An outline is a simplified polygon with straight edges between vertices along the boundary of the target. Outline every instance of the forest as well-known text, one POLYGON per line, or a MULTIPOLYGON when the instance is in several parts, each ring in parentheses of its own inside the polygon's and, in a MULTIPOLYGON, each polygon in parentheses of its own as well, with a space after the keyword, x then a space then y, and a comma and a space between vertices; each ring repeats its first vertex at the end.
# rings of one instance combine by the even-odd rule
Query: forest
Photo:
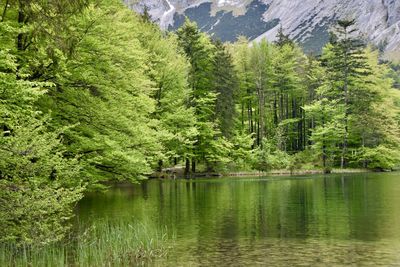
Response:
POLYGON ((85 0, 65 1, 1 0, 0 5, 0 223, 0 242, 21 245, 45 245, 61 241, 69 234, 75 204, 88 192, 106 189, 108 182, 122 181, 137 182, 169 168, 181 169, 185 178, 193 178, 198 173, 267 172, 273 170, 317 170, 328 173, 335 169, 366 169, 374 171, 396 170, 400 163, 400 117, 399 64, 380 60, 380 51, 355 34, 354 20, 339 20, 332 31, 329 43, 324 47, 321 55, 308 55, 281 30, 275 42, 252 42, 242 37, 236 43, 223 43, 200 31, 194 22, 188 21, 175 32, 162 32, 146 12, 142 15, 135 14, 117 0, 85 0))

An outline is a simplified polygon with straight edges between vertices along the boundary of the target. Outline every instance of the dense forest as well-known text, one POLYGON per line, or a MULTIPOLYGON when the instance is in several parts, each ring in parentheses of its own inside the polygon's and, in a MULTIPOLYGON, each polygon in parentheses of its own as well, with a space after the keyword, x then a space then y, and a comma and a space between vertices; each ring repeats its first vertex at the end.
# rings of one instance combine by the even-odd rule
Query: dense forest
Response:
POLYGON ((26 0, 15 1, 1 0, 0 5, 0 223, 0 242, 13 242, 19 244, 46 244, 61 240, 66 235, 74 204, 89 190, 103 189, 106 181, 138 181, 167 168, 181 168, 186 178, 194 177, 195 172, 222 173, 245 171, 268 171, 273 169, 330 171, 334 168, 365 168, 373 170, 393 170, 400 163, 400 102, 399 69, 394 63, 379 60, 379 50, 369 46, 354 34, 354 21, 339 21, 321 55, 307 55, 280 30, 276 42, 251 43, 243 37, 233 44, 224 44, 201 32, 193 22, 188 21, 175 32, 162 32, 146 13, 138 16, 117 0, 36 1, 26 0))

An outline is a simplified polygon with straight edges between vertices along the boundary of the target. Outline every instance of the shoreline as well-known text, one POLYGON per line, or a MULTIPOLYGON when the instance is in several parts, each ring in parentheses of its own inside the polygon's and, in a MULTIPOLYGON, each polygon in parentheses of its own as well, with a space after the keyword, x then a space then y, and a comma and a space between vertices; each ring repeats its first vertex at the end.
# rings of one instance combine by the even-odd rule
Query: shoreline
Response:
POLYGON ((367 169, 334 169, 329 173, 325 173, 324 170, 320 170, 316 169, 312 170, 297 170, 293 171, 282 169, 284 170, 274 170, 266 172, 233 172, 225 174, 222 175, 225 177, 248 176, 287 176, 285 175, 294 176, 298 175, 317 174, 330 174, 351 173, 363 173, 374 172, 374 171, 367 169))
POLYGON ((323 169, 305 170, 297 170, 293 171, 285 169, 279 170, 274 170, 266 172, 256 171, 244 171, 221 173, 200 172, 196 173, 191 173, 187 178, 184 174, 182 169, 178 168, 171 168, 164 171, 151 174, 148 178, 151 179, 188 179, 207 178, 230 177, 251 177, 274 176, 291 176, 319 174, 338 174, 361 173, 373 173, 378 171, 367 169, 347 168, 349 169, 332 169, 330 173, 325 173, 323 169))

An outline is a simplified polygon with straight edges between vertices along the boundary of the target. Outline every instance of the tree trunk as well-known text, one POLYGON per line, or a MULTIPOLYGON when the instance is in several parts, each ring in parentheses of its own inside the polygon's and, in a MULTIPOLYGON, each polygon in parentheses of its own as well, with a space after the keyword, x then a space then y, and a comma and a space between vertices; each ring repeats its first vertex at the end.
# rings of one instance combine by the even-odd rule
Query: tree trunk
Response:
MULTIPOLYGON (((24 49, 24 38, 25 34, 23 33, 19 33, 17 37, 17 48, 19 51, 23 51, 24 49)), ((21 24, 25 23, 25 15, 22 7, 22 3, 20 1, 20 4, 18 14, 18 23, 21 24)))
POLYGON ((347 119, 345 116, 345 132, 343 142, 342 148, 341 163, 341 169, 345 168, 347 164, 346 159, 347 150, 348 142, 348 132, 347 119))
POLYGON ((185 178, 188 179, 190 178, 190 162, 189 158, 186 158, 185 165, 185 178))
POLYGON ((256 124, 256 128, 257 142, 257 146, 260 146, 261 144, 260 139, 261 141, 260 132, 260 121, 259 108, 256 115, 257 120, 256 124))
MULTIPOLYGON (((326 163, 327 159, 327 155, 325 139, 325 135, 323 135, 322 138, 322 153, 323 167, 324 173, 328 173, 327 165, 326 163)), ((325 126, 325 118, 323 115, 322 120, 322 125, 325 126)))
MULTIPOLYGON (((322 154, 323 163, 323 167, 325 173, 327 169, 326 160, 327 160, 326 147, 324 140, 323 143, 322 149, 323 155, 322 154)), ((323 137, 324 139, 324 136, 323 137)))
MULTIPOLYGON (((348 61, 348 49, 347 47, 345 51, 344 66, 344 85, 343 89, 344 93, 344 100, 345 110, 344 119, 345 131, 343 139, 342 151, 341 160, 341 167, 342 169, 346 167, 346 160, 345 158, 347 153, 348 139, 348 106, 349 102, 348 81, 349 70, 348 61)), ((345 39, 347 39, 347 29, 345 29, 345 39)))
POLYGON ((6 0, 4 9, 3 9, 1 22, 3 22, 5 18, 7 11, 9 3, 9 0, 6 0))
POLYGON ((192 163, 191 170, 193 174, 196 173, 196 162, 193 158, 192 161, 192 163))
POLYGON ((242 100, 242 106, 241 115, 241 119, 242 129, 244 129, 244 114, 245 104, 242 100))
POLYGON ((277 96, 275 91, 274 94, 274 101, 273 105, 274 119, 274 125, 276 126, 278 125, 278 121, 277 106, 277 96))
MULTIPOLYGON (((365 146, 365 135, 363 132, 362 137, 362 147, 364 150, 365 146)), ((363 162, 363 166, 364 168, 368 168, 368 162, 364 157, 363 162)))
POLYGON ((252 134, 253 132, 253 121, 252 106, 252 102, 250 99, 248 102, 248 115, 249 129, 249 133, 252 134))
POLYGON ((264 117, 265 109, 264 111, 265 103, 265 99, 264 92, 262 87, 260 87, 259 90, 259 127, 258 125, 259 131, 259 145, 262 145, 262 141, 264 137, 264 128, 265 126, 264 117))
POLYGON ((160 160, 158 162, 158 172, 162 172, 163 166, 163 162, 164 161, 160 160))
POLYGON ((279 106, 280 110, 280 116, 279 121, 281 122, 284 118, 284 112, 283 108, 284 104, 283 105, 284 101, 283 98, 283 94, 281 91, 280 96, 280 108, 279 106))

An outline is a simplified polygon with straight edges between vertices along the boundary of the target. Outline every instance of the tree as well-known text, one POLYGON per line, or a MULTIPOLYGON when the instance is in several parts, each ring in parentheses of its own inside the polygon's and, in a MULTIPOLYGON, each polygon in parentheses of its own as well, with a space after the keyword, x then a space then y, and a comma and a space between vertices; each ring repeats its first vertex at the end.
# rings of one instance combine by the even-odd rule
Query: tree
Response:
POLYGON ((318 97, 313 103, 305 106, 304 109, 308 117, 313 119, 315 124, 311 131, 311 135, 310 139, 312 143, 312 148, 322 157, 322 165, 324 172, 329 173, 331 169, 335 164, 334 159, 338 152, 337 144, 340 142, 343 135, 343 104, 341 104, 336 100, 331 100, 326 97, 326 92, 330 90, 330 88, 323 85, 317 89, 317 93, 318 97))
POLYGON ((217 96, 215 113, 222 135, 228 139, 232 137, 235 125, 236 109, 236 99, 238 92, 238 82, 233 63, 232 57, 221 42, 215 42, 214 69, 214 76, 213 85, 218 96, 217 96))
POLYGON ((312 121, 312 134, 310 138, 313 147, 322 153, 323 167, 327 169, 327 159, 331 160, 330 166, 334 166, 334 160, 339 157, 341 169, 346 166, 363 167, 394 166, 393 162, 397 161, 398 149, 389 144, 398 143, 389 140, 397 140, 397 135, 391 130, 398 127, 396 120, 397 109, 393 103, 388 103, 387 94, 394 96, 391 80, 387 78, 388 68, 378 62, 378 53, 364 48, 362 42, 355 37, 348 37, 355 30, 347 30, 354 22, 338 22, 343 31, 341 37, 333 36, 331 43, 324 48, 321 59, 324 72, 320 72, 318 66, 312 73, 322 78, 322 82, 317 83, 316 98, 311 104, 304 106, 308 116, 312 121), (377 155, 385 150, 389 156, 386 158, 377 155), (384 111, 380 108, 384 105, 390 108, 384 111))
POLYGON ((152 23, 152 21, 153 21, 151 16, 149 12, 149 9, 147 5, 145 5, 143 9, 143 11, 141 15, 142 20, 146 23, 152 23))
MULTIPOLYGON (((233 52, 234 63, 237 74, 239 86, 238 89, 238 99, 240 107, 240 132, 245 132, 249 135, 254 136, 254 116, 253 111, 255 100, 255 87, 253 73, 251 68, 250 55, 250 50, 247 38, 239 37, 239 39, 234 45, 232 54, 233 52)), ((252 147, 255 145, 253 143, 252 147)))
POLYGON ((369 69, 372 74, 367 77, 362 84, 358 84, 358 87, 363 88, 362 95, 358 94, 359 101, 354 113, 352 124, 353 131, 358 137, 358 146, 352 160, 366 168, 383 169, 393 169, 399 161, 400 154, 399 151, 400 135, 398 130, 399 126, 398 113, 399 115, 399 93, 394 87, 393 80, 389 76, 390 70, 388 66, 378 61, 378 51, 368 48, 365 52, 369 69))
POLYGON ((257 112, 256 133, 256 146, 262 146, 266 131, 265 124, 266 115, 265 110, 266 100, 265 98, 266 92, 270 87, 272 79, 271 78, 271 53, 272 47, 264 40, 259 44, 254 44, 253 48, 251 51, 251 57, 250 61, 252 66, 253 75, 257 98, 257 107, 256 114, 257 112))
POLYGON ((276 37, 276 41, 273 43, 279 47, 282 47, 286 45, 294 46, 294 44, 293 40, 290 39, 289 35, 287 35, 284 33, 282 25, 281 25, 279 29, 276 37))
MULTIPOLYGON (((16 57, 11 54, 11 50, 5 49, 0 52, 0 178, 0 222, 2 226, 0 230, 0 242, 7 242, 19 245, 34 245, 39 246, 61 240, 67 232, 69 219, 73 216, 73 207, 82 196, 83 189, 79 177, 80 167, 76 158, 65 156, 66 151, 59 140, 63 134, 63 128, 53 132, 48 126, 51 121, 38 111, 34 105, 38 98, 45 94, 51 83, 41 83, 24 80, 30 77, 19 71, 16 57)), ((1 30, 2 34, 8 34, 1 30)))
POLYGON ((306 91, 302 85, 300 75, 303 70, 302 66, 304 63, 304 56, 297 47, 291 44, 285 44, 278 48, 272 61, 272 92, 274 92, 274 118, 276 130, 275 133, 280 135, 277 141, 281 150, 295 152, 304 149, 303 138, 304 118, 301 107, 305 99, 306 91))
POLYGON ((196 124, 196 120, 193 107, 188 107, 189 99, 192 93, 188 83, 188 75, 190 66, 185 57, 179 53, 178 41, 175 35, 171 34, 164 37, 160 29, 154 24, 143 25, 143 32, 140 37, 141 45, 152 55, 147 62, 147 74, 150 80, 154 82, 156 90, 153 92, 152 97, 156 102, 156 107, 153 116, 157 123, 157 139, 161 141, 163 147, 157 156, 159 158, 158 163, 158 170, 162 172, 162 166, 172 162, 176 165, 180 159, 185 159, 191 156, 191 154, 197 133, 196 124))
POLYGON ((332 85, 332 93, 339 97, 344 105, 344 114, 343 118, 344 132, 341 145, 342 151, 340 168, 344 168, 347 164, 349 140, 349 118, 357 105, 358 94, 362 94, 362 88, 357 88, 357 83, 370 75, 364 52, 365 45, 363 41, 358 38, 353 36, 356 31, 354 27, 356 20, 338 20, 336 33, 332 33, 330 44, 324 51, 325 55, 323 58, 325 64, 330 74, 329 78, 332 85))
POLYGON ((41 100, 40 105, 43 111, 47 112, 51 111, 55 127, 61 127, 67 125, 75 125, 65 133, 65 141, 71 154, 80 155, 80 161, 84 167, 84 173, 90 183, 95 184, 104 180, 129 180, 133 182, 141 179, 153 171, 151 167, 157 164, 162 145, 157 139, 156 120, 151 117, 156 107, 156 102, 152 96, 156 86, 146 73, 151 55, 139 40, 143 29, 148 26, 131 12, 123 8, 121 4, 112 1, 90 6, 79 16, 71 18, 77 35, 82 36, 71 57, 66 62, 65 67, 67 71, 58 74, 57 87, 52 90, 41 100), (96 18, 103 18, 99 22, 96 18))
MULTIPOLYGON (((191 160, 193 174, 196 170, 196 161, 202 161, 206 163, 207 169, 211 170, 213 161, 214 162, 218 159, 224 160, 226 148, 225 147, 227 144, 225 139, 221 137, 220 130, 214 114, 218 95, 214 86, 214 58, 215 48, 210 39, 204 34, 200 32, 195 23, 191 22, 187 19, 182 27, 177 31, 178 41, 189 61, 191 66, 189 74, 189 83, 192 93, 190 97, 189 106, 194 108, 196 120, 196 126, 198 133, 193 151, 193 156, 191 160)), ((186 174, 189 174, 189 157, 186 160, 186 174)))

